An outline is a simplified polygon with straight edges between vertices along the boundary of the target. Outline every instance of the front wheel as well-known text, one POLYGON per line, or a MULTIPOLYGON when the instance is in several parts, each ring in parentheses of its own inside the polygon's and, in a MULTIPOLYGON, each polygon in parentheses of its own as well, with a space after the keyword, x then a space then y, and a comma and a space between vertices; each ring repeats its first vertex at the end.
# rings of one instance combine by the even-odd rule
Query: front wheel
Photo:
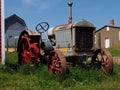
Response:
POLYGON ((58 73, 63 75, 66 74, 67 70, 67 66, 65 57, 64 56, 59 50, 53 50, 55 51, 51 51, 48 58, 48 71, 53 74, 58 74, 58 73))
POLYGON ((113 71, 113 59, 109 51, 101 49, 97 49, 99 50, 96 50, 92 58, 92 63, 97 63, 97 66, 102 69, 103 73, 106 75, 108 75, 112 73, 113 71))

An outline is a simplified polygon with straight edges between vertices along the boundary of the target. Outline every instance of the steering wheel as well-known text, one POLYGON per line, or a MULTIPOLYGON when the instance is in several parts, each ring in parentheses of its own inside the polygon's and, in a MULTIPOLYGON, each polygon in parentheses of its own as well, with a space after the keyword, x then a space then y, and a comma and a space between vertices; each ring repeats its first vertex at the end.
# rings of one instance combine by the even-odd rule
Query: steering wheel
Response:
POLYGON ((43 33, 45 31, 46 32, 49 28, 49 24, 46 22, 43 22, 39 23, 36 27, 36 31, 40 32, 38 33, 43 33), (43 32, 43 30, 44 30, 44 31, 43 32))

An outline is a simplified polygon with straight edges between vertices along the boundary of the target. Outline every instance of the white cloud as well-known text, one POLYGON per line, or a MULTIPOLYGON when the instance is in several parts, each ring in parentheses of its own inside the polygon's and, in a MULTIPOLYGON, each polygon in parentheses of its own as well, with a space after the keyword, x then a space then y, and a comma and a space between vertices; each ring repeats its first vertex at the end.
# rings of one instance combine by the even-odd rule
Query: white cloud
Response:
POLYGON ((43 2, 39 2, 37 5, 38 8, 42 9, 46 9, 52 6, 51 5, 48 1, 41 1, 43 2))
POLYGON ((34 1, 32 0, 22 0, 23 3, 30 4, 34 1))
POLYGON ((55 5, 55 4, 59 4, 57 3, 61 1, 62 0, 22 0, 23 3, 30 6, 34 7, 38 7, 39 9, 43 9, 41 10, 47 9, 55 5))

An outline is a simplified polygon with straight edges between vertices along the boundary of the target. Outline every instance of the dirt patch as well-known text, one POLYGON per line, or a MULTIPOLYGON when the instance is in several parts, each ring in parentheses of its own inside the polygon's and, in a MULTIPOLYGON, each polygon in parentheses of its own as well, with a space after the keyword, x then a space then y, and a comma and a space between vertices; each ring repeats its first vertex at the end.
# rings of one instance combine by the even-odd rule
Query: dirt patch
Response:
POLYGON ((7 48, 9 49, 5 48, 5 51, 8 52, 15 52, 16 50, 16 48, 7 48))

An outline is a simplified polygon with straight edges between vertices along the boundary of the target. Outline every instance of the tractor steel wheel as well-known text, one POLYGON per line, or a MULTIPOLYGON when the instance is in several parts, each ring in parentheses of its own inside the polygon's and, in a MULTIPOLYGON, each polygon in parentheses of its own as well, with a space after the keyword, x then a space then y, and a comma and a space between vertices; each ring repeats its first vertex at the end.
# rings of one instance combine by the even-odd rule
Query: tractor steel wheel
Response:
POLYGON ((29 59, 30 61, 30 50, 29 52, 30 48, 30 44, 29 46, 30 43, 29 38, 26 36, 22 36, 21 41, 20 39, 19 46, 21 46, 17 48, 20 48, 19 52, 18 52, 19 64, 23 64, 28 62, 29 59))
POLYGON ((64 56, 59 50, 54 50, 56 51, 52 51, 49 55, 48 60, 48 71, 53 74, 58 74, 58 73, 63 75, 66 74, 67 68, 66 60, 64 56))
POLYGON ((108 52, 110 51, 99 49, 97 50, 96 50, 92 59, 92 60, 95 64, 96 62, 99 68, 102 68, 103 73, 106 75, 108 75, 112 73, 113 71, 113 60, 111 54, 108 52))

